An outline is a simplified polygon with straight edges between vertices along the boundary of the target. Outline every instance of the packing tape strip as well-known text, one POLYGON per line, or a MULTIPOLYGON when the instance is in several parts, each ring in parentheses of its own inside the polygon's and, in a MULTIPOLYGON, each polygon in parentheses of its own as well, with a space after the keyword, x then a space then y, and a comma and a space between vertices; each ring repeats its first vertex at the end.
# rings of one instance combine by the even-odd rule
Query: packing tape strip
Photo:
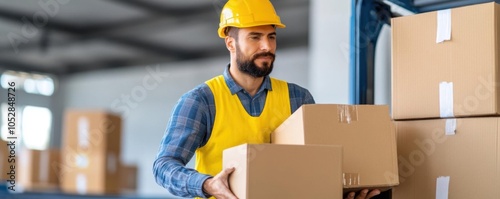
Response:
POLYGON ((451 40, 451 12, 450 8, 445 10, 441 10, 437 12, 437 28, 436 43, 440 43, 445 41, 447 40, 451 40))
POLYGON ((456 131, 456 119, 446 119, 445 131, 445 135, 455 135, 456 131))
POLYGON ((79 173, 78 173, 76 177, 76 185, 77 193, 82 194, 86 194, 87 192, 87 176, 85 174, 79 173))
POLYGON ((118 167, 117 158, 115 154, 113 153, 108 153, 107 158, 107 170, 111 173, 116 173, 118 168, 116 167, 118 167))
POLYGON ((78 142, 78 146, 82 148, 87 149, 89 145, 89 123, 88 118, 84 117, 80 117, 78 120, 78 142))
POLYGON ((445 118, 450 117, 454 117, 453 110, 453 82, 441 82, 439 85, 439 99, 440 117, 445 118))
POLYGON ((449 186, 450 176, 441 176, 437 178, 436 183, 436 199, 448 199, 449 186))
POLYGON ((90 161, 86 154, 77 154, 75 157, 75 161, 77 168, 85 169, 89 167, 90 163, 88 162, 90 161))
POLYGON ((343 173, 343 185, 345 186, 360 185, 360 175, 357 173, 343 173))
POLYGON ((338 118, 340 123, 345 123, 350 124, 350 123, 358 120, 358 115, 357 106, 353 105, 338 105, 337 108, 338 118))

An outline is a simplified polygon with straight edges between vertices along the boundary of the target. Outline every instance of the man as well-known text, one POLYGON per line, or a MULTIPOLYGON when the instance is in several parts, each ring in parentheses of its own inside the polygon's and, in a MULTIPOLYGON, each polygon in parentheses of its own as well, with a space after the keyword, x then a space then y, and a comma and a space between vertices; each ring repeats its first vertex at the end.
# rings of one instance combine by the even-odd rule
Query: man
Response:
POLYGON ((164 136, 156 159, 153 168, 157 183, 169 190, 174 195, 185 197, 199 197, 236 198, 229 188, 227 178, 234 168, 222 168, 222 150, 245 143, 270 143, 270 133, 303 104, 313 104, 314 100, 309 91, 297 85, 268 77, 272 70, 275 57, 276 45, 276 33, 275 28, 285 28, 269 0, 229 0, 222 10, 218 33, 220 37, 224 39, 226 47, 230 53, 230 62, 223 74, 208 81, 183 95, 174 108, 172 115, 164 136), (196 170, 184 167, 196 152, 196 170))

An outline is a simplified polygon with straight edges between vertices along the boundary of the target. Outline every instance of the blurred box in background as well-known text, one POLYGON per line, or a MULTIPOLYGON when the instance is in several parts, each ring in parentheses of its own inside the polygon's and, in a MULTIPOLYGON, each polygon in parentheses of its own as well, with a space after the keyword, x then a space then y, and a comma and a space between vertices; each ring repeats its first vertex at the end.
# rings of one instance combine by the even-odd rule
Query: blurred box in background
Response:
POLYGON ((316 198, 323 198, 342 199, 342 146, 326 146, 312 145, 308 146, 298 145, 254 144, 244 144, 227 149, 223 151, 223 168, 235 167, 235 171, 229 176, 229 184, 234 194, 240 199, 244 199, 285 198, 289 199, 316 198))
POLYGON ((130 194, 134 194, 137 192, 138 172, 138 168, 136 165, 132 165, 121 163, 120 164, 119 171, 121 179, 120 181, 121 193, 130 194))
POLYGON ((119 161, 121 148, 121 136, 122 122, 120 116, 104 111, 82 110, 69 110, 65 112, 63 144, 62 149, 63 154, 62 158, 61 187, 64 192, 84 194, 118 194, 120 190, 119 161))
POLYGON ((8 144, 7 142, 0 139, 0 177, 0 181, 3 181, 9 179, 10 175, 8 175, 8 173, 10 170, 10 163, 8 162, 9 158, 9 149, 7 145, 8 144))
POLYGON ((22 191, 32 191, 55 192, 59 190, 59 176, 60 152, 58 149, 34 150, 22 148, 19 153, 17 157, 16 168, 16 172, 19 179, 18 180, 19 186, 22 191))
POLYGON ((388 106, 375 105, 347 105, 325 104, 315 104, 313 105, 303 105, 286 120, 272 133, 271 138, 272 143, 279 144, 291 144, 312 145, 316 144, 325 145, 339 145, 343 146, 343 152, 344 192, 355 191, 365 188, 378 188, 383 191, 399 184, 395 127, 389 115, 389 110, 388 106))

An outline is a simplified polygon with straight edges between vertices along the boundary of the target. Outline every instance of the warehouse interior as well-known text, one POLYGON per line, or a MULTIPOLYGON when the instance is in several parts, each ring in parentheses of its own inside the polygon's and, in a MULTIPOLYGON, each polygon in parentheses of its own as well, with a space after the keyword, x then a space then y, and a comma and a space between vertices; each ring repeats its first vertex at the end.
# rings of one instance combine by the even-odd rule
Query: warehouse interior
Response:
MULTIPOLYGON (((220 13, 227 0, 24 0, 20 1, 0 0, 0 39, 1 109, 0 122, 2 139, 8 140, 9 134, 8 111, 13 105, 16 111, 15 124, 17 147, 36 150, 61 149, 66 125, 65 115, 68 110, 83 110, 106 111, 119 115, 122 119, 119 162, 136 167, 132 188, 121 197, 152 198, 178 198, 156 183, 152 171, 152 167, 173 108, 182 95, 205 81, 222 73, 229 62, 229 55, 223 40, 217 36, 220 13), (15 87, 15 99, 10 100, 8 87, 15 87), (8 82, 17 82, 14 86, 8 82)), ((488 2, 483 0, 379 0, 367 1, 295 0, 291 1, 271 0, 286 29, 277 29, 277 49, 275 67, 271 76, 297 84, 309 90, 318 104, 362 104, 391 105, 391 26, 387 24, 380 25, 371 54, 365 55, 358 52, 356 59, 370 59, 362 63, 370 65, 369 73, 373 82, 368 84, 369 100, 353 100, 354 89, 352 70, 354 46, 366 50, 364 44, 353 44, 353 11, 360 10, 362 2, 368 2, 372 5, 385 5, 391 12, 388 17, 400 17, 438 10, 488 2)), ((60 193, 54 189, 34 193, 26 192, 25 198, 33 198, 40 194, 49 198, 57 198, 60 193)), ((365 31, 370 32, 373 24, 366 23, 365 31)), ((118 196, 99 195, 94 198, 113 198, 118 196)), ((379 13, 370 13, 377 16, 384 16, 379 13)), ((194 166, 194 158, 188 165, 194 166)), ((66 195, 60 198, 78 197, 66 195)))

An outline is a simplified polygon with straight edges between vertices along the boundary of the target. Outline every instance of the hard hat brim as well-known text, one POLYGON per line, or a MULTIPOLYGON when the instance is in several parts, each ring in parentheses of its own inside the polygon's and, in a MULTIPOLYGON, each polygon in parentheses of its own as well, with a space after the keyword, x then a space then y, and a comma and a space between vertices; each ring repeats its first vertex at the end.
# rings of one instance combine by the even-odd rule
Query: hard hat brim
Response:
POLYGON ((228 35, 225 35, 225 29, 228 27, 245 28, 260 26, 269 25, 273 25, 277 28, 286 28, 286 25, 285 25, 281 23, 263 23, 261 24, 251 24, 244 26, 238 25, 240 26, 233 26, 229 25, 221 27, 218 28, 218 34, 220 38, 224 38, 228 35))

